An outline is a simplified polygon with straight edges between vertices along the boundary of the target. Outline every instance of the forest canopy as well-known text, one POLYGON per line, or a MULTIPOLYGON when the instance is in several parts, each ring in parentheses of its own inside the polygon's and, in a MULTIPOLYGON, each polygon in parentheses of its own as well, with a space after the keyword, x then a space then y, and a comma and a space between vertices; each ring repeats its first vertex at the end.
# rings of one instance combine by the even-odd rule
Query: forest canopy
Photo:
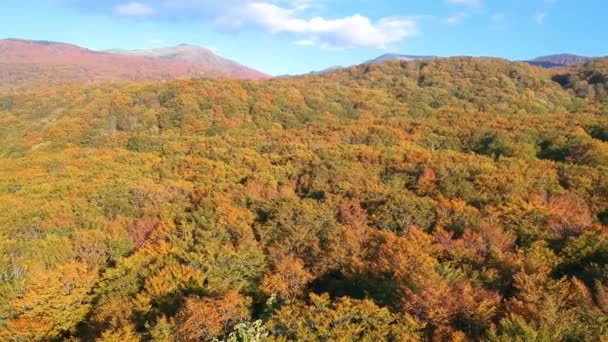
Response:
POLYGON ((343 69, 326 74, 258 81, 196 79, 156 83, 129 83, 63 87, 0 96, 0 341, 62 340, 139 341, 416 341, 420 340, 557 341, 604 341, 608 333, 608 60, 600 60, 576 67, 548 70, 497 59, 454 58, 412 62, 390 62, 343 69))

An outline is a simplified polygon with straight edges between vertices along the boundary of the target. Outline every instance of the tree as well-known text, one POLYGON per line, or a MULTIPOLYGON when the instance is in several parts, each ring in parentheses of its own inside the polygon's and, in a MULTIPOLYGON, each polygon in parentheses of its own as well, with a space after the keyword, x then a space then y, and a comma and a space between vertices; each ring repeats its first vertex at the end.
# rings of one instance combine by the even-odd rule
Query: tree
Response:
POLYGON ((42 340, 53 339, 76 332, 76 325, 83 320, 88 313, 91 305, 92 297, 90 291, 96 279, 96 272, 90 270, 85 264, 74 262, 58 266, 56 270, 49 271, 39 275, 33 279, 23 296, 14 300, 11 305, 17 312, 14 318, 10 319, 0 331, 0 339, 7 341, 42 340))
POLYGON ((182 340, 187 341, 210 341, 218 337, 223 337, 227 336, 235 325, 250 318, 249 307, 251 300, 239 294, 238 291, 230 291, 219 298, 207 298, 193 297, 187 298, 183 308, 178 314, 176 318, 177 328, 177 337, 182 340))
POLYGON ((341 341, 420 341, 419 329, 421 328, 415 320, 406 315, 402 316, 393 314, 387 308, 380 308, 371 301, 367 300, 362 301, 343 298, 332 302, 328 295, 317 295, 311 294, 311 305, 295 302, 280 309, 268 324, 273 336, 279 341, 284 339, 302 341, 318 341, 322 340, 341 341))
POLYGON ((273 274, 265 276, 261 284, 261 290, 270 295, 275 294, 282 300, 290 301, 303 294, 306 285, 313 277, 304 267, 303 262, 299 259, 291 256, 287 256, 280 261, 276 266, 276 270, 273 274))

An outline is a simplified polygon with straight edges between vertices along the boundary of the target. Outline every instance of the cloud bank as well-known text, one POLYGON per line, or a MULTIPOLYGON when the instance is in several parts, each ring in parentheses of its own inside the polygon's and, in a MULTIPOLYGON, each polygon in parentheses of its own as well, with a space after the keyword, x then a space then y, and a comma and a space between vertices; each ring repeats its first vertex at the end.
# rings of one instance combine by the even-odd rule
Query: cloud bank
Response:
POLYGON ((382 49, 419 33, 416 20, 402 17, 385 17, 374 20, 359 13, 336 18, 328 18, 321 16, 310 16, 310 8, 321 8, 325 0, 157 0, 109 0, 102 3, 86 0, 59 0, 62 4, 85 10, 105 13, 124 18, 132 17, 141 19, 178 18, 186 17, 211 22, 216 29, 233 31, 253 28, 273 34, 291 35, 298 45, 305 46, 315 45, 320 47, 345 49, 360 48, 373 48, 382 49))

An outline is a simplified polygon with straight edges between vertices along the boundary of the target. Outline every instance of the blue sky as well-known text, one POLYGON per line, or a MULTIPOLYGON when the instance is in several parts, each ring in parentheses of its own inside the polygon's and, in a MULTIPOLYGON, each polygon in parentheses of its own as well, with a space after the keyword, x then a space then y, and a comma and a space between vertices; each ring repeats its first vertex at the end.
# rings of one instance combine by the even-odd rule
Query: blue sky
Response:
POLYGON ((19 38, 68 42, 97 50, 115 48, 135 49, 161 47, 186 43, 208 47, 220 54, 262 71, 275 75, 302 73, 332 66, 356 64, 388 52, 411 54, 449 56, 456 55, 495 56, 518 60, 546 54, 566 52, 595 56, 608 54, 605 43, 608 26, 605 16, 608 11, 608 1, 601 0, 102 0, 3 0, 0 14, 0 38, 19 38))

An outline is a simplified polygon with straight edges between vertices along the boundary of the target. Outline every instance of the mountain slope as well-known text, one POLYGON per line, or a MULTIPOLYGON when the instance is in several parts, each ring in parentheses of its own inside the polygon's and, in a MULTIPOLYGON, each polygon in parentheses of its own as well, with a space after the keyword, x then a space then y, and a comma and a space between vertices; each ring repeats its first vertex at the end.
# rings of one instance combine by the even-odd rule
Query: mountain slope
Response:
POLYGON ((266 78, 269 76, 262 73, 244 66, 234 61, 219 56, 210 50, 202 47, 184 44, 178 45, 179 46, 145 50, 108 50, 103 52, 127 56, 136 56, 157 58, 169 61, 183 61, 221 71, 225 75, 237 78, 251 79, 266 78))
POLYGON ((538 57, 532 60, 525 62, 532 65, 548 68, 551 68, 583 64, 590 61, 595 58, 583 56, 570 54, 557 54, 555 55, 550 55, 538 57))
MULTIPOLYGON (((549 69, 554 68, 568 66, 580 65, 594 60, 595 58, 569 54, 557 54, 538 57, 528 61, 523 61, 523 62, 531 65, 549 69)), ((359 65, 364 65, 382 63, 392 61, 403 61, 408 62, 421 61, 425 61, 437 59, 442 59, 442 57, 426 55, 409 55, 403 54, 387 53, 376 58, 365 61, 359 65)), ((349 67, 336 66, 317 71, 313 71, 307 74, 312 75, 320 75, 332 72, 341 69, 347 68, 349 67)))
POLYGON ((104 52, 97 52, 74 45, 62 43, 10 39, 0 41, 0 92, 12 92, 73 83, 89 83, 123 81, 147 81, 197 77, 230 77, 252 79, 265 78, 264 74, 242 67, 243 72, 239 73, 240 69, 234 66, 228 69, 223 68, 214 63, 207 65, 202 62, 197 63, 183 59, 120 55, 104 52))
POLYGON ((345 68, 341 66, 332 66, 334 67, 330 67, 317 71, 312 71, 307 75, 321 75, 335 71, 345 68))
MULTIPOLYGON (((265 81, 201 80, 77 86, 0 97, 0 341, 107 340, 207 341, 255 333, 270 341, 342 341, 524 340, 526 336, 552 336, 552 340, 602 341, 607 329, 605 302, 608 245, 608 113, 593 96, 582 97, 550 79, 551 70, 490 58, 449 58, 429 61, 376 63, 338 70, 327 74, 265 81), (548 321, 555 332, 538 323, 548 321)), ((606 81, 604 63, 554 70, 584 77, 583 89, 606 81)))
MULTIPOLYGON (((524 62, 531 65, 546 68, 554 68, 568 66, 580 65, 594 60, 595 58, 569 54, 557 54, 553 55, 543 56, 524 62)), ((420 61, 426 61, 436 59, 441 59, 442 57, 426 55, 408 55, 402 54, 388 53, 370 60, 364 61, 361 65, 381 63, 391 61, 403 61, 407 62, 420 61)), ((315 71, 308 73, 315 75, 328 73, 345 67, 331 67, 319 71, 315 71)))
MULTIPOLYGON (((389 54, 385 54, 376 58, 365 61, 358 65, 363 65, 381 63, 391 61, 416 61, 434 59, 439 57, 431 56, 419 56, 411 55, 389 54)), ((351 68, 357 65, 351 65, 346 67, 342 66, 335 66, 316 71, 312 71, 305 75, 321 75, 333 72, 338 70, 351 68)))
POLYGON ((389 61, 411 61, 426 60, 438 58, 435 56, 422 56, 412 55, 394 54, 385 54, 378 57, 374 59, 364 62, 364 64, 379 63, 389 61))

